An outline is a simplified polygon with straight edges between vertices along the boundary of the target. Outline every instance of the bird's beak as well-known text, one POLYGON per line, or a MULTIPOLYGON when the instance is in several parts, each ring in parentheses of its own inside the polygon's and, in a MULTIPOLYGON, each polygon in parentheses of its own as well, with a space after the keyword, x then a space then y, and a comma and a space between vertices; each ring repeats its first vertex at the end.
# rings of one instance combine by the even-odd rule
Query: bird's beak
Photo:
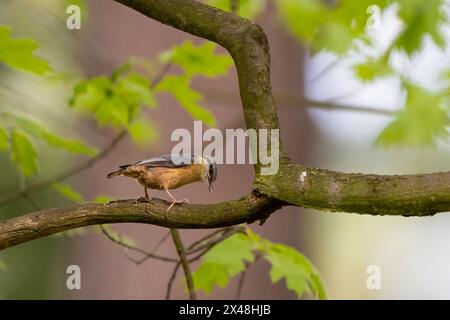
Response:
POLYGON ((208 187, 209 191, 211 192, 215 191, 214 190, 213 186, 211 182, 209 182, 208 187))

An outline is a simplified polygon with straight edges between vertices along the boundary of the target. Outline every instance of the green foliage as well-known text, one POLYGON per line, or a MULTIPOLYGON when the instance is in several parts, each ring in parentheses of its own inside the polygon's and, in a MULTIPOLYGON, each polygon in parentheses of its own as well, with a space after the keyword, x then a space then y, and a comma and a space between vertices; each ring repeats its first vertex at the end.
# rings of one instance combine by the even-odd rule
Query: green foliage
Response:
POLYGON ((368 8, 375 5, 382 10, 394 3, 398 3, 398 17, 404 25, 403 29, 393 43, 393 47, 404 51, 410 55, 420 49, 424 36, 429 35, 438 46, 443 48, 445 44, 443 34, 442 25, 448 22, 443 6, 444 0, 399 0, 395 1, 385 0, 341 0, 332 5, 320 0, 281 0, 276 2, 283 22, 296 37, 302 42, 306 42, 313 52, 318 52, 323 50, 333 52, 337 54, 346 54, 351 48, 355 49, 355 40, 362 40, 370 45, 371 41, 366 31, 366 27, 370 16, 368 8))
POLYGON ((41 141, 46 143, 53 147, 77 154, 92 156, 96 154, 97 150, 91 147, 86 146, 82 141, 63 138, 56 134, 51 132, 43 125, 36 121, 25 117, 4 112, 0 114, 3 127, 0 127, 0 151, 9 151, 13 162, 17 165, 20 171, 26 176, 32 175, 38 173, 38 162, 36 150, 33 143, 33 140, 41 141))
POLYGON ((156 101, 151 90, 149 80, 143 76, 133 72, 126 74, 119 72, 110 77, 100 76, 80 81, 75 87, 72 96, 69 101, 70 106, 77 110, 94 117, 100 126, 110 125, 109 126, 126 128, 139 114, 141 105, 152 107, 156 107, 156 101))
POLYGON ((203 96, 191 87, 191 81, 194 76, 203 76, 211 78, 224 74, 228 71, 233 62, 228 54, 219 54, 215 52, 217 45, 207 42, 196 46, 188 40, 180 45, 172 48, 159 55, 158 59, 159 63, 178 65, 184 72, 180 75, 169 75, 163 74, 160 80, 154 82, 159 82, 154 89, 149 79, 156 76, 152 73, 153 64, 147 61, 133 59, 117 68, 110 76, 98 76, 82 80, 78 82, 69 101, 70 106, 82 113, 94 118, 100 126, 110 126, 128 130, 136 144, 140 146, 146 146, 157 137, 155 127, 150 121, 143 118, 141 105, 152 108, 156 107, 155 92, 164 92, 172 94, 179 103, 193 118, 204 121, 207 125, 215 126, 216 122, 214 116, 206 109, 199 104, 203 96), (139 66, 141 73, 135 71, 139 66))
POLYGON ((108 196, 104 195, 99 195, 95 197, 94 202, 97 203, 108 203, 112 201, 112 198, 108 196))
POLYGON ((48 130, 41 124, 37 122, 24 117, 16 116, 10 116, 14 118, 16 125, 22 129, 35 138, 40 139, 44 141, 50 145, 67 151, 76 154, 81 154, 89 156, 94 156, 98 151, 94 148, 86 146, 81 140, 71 140, 63 138, 56 134, 52 133, 48 130))
POLYGON ((191 87, 191 81, 194 76, 203 76, 212 78, 227 73, 234 62, 228 54, 218 54, 214 52, 218 46, 210 42, 205 42, 200 45, 194 45, 191 41, 187 41, 163 53, 159 56, 159 60, 164 63, 171 63, 177 65, 183 69, 184 74, 180 75, 171 75, 167 76, 156 86, 155 91, 160 92, 166 92, 172 94, 184 109, 195 119, 200 120, 211 126, 216 126, 216 121, 212 113, 200 105, 202 95, 191 87))
POLYGON ((38 47, 38 43, 32 39, 24 38, 15 39, 11 37, 11 28, 8 26, 0 25, 0 61, 12 68, 33 73, 37 75, 42 75, 51 70, 49 63, 44 59, 34 56, 33 53, 38 47))
POLYGON ((155 90, 158 92, 166 92, 171 93, 185 110, 195 119, 200 120, 204 122, 210 126, 216 126, 216 121, 212 113, 203 107, 199 105, 199 101, 203 98, 201 94, 190 87, 190 77, 183 75, 168 75, 156 86, 155 90))
POLYGON ((59 183, 54 183, 52 186, 53 190, 54 189, 60 194, 71 201, 72 201, 76 203, 80 203, 84 201, 82 195, 73 189, 70 185, 59 183))
POLYGON ((443 105, 445 97, 442 93, 433 93, 423 88, 410 84, 405 84, 407 96, 405 108, 400 111, 396 117, 382 132, 377 139, 377 143, 384 145, 400 144, 414 146, 420 146, 433 145, 436 138, 448 138, 448 133, 445 127, 449 125, 448 110, 444 109, 443 105))
POLYGON ((386 60, 387 56, 384 56, 378 59, 368 59, 366 62, 358 64, 353 67, 356 77, 365 82, 370 82, 380 77, 385 77, 393 74, 393 71, 386 60))
POLYGON ((38 169, 37 160, 37 156, 36 152, 27 135, 21 131, 15 130, 11 133, 11 158, 13 162, 17 164, 21 171, 25 176, 29 176, 37 173, 38 169))
MULTIPOLYGON (((373 82, 381 77, 392 76, 401 80, 410 77, 390 65, 392 55, 401 52, 407 53, 403 59, 407 59, 422 50, 425 37, 429 37, 438 48, 445 49, 446 41, 443 34, 445 26, 449 26, 444 0, 343 0, 331 2, 323 0, 281 0, 276 2, 281 20, 298 40, 307 45, 311 52, 315 53, 326 51, 338 55, 340 59, 365 56, 366 60, 353 66, 353 70, 356 77, 365 83, 373 82), (377 53, 375 44, 367 26, 374 14, 368 7, 376 5, 380 11, 380 15, 388 7, 395 5, 397 17, 403 27, 390 43, 386 44, 387 49, 381 54, 377 53), (372 50, 368 57, 368 50, 372 50)), ((403 145, 420 147, 432 144, 439 138, 447 138, 448 112, 443 106, 446 94, 440 93, 434 93, 416 84, 405 86, 406 99, 405 108, 401 110, 392 122, 382 131, 377 140, 377 145, 403 145)))
POLYGON ((209 295, 216 284, 223 289, 229 282, 230 278, 237 275, 246 269, 246 265, 255 261, 255 255, 260 255, 270 262, 272 266, 270 273, 271 280, 274 283, 284 278, 286 280, 287 288, 294 291, 299 298, 308 293, 312 293, 320 299, 326 299, 326 292, 319 273, 309 260, 303 255, 293 248, 280 244, 275 244, 247 229, 247 234, 236 234, 219 243, 206 253, 202 259, 202 263, 193 274, 193 277, 196 290, 202 290, 209 295))
POLYGON ((324 286, 318 272, 309 260, 302 254, 293 248, 280 244, 273 244, 269 243, 266 250, 265 258, 271 263, 272 267, 270 272, 270 276, 273 283, 277 282, 283 278, 286 280, 287 288, 296 292, 296 293, 299 298, 305 293, 315 293, 319 299, 326 299, 326 294, 324 286))
POLYGON ((333 5, 328 4, 324 1, 312 0, 281 0, 276 2, 280 15, 282 21, 297 38, 302 42, 306 42, 313 52, 328 51, 341 55, 347 53, 357 39, 368 41, 365 34, 368 16, 367 12, 367 8, 372 5, 376 5, 382 9, 387 6, 389 0, 362 0, 358 1, 348 0, 342 0, 333 5))
MULTIPOLYGON (((245 18, 249 19, 253 19, 257 17, 263 10, 266 5, 267 1, 265 0, 237 0, 238 7, 237 14, 245 18)), ((206 0, 205 2, 209 5, 216 7, 225 11, 231 11, 231 0, 206 0)))
POLYGON ((442 26, 443 24, 449 23, 443 8, 444 0, 398 0, 399 7, 398 12, 399 17, 404 24, 404 28, 395 41, 395 47, 403 50, 410 55, 420 49, 425 35, 429 35, 437 46, 444 49, 445 43, 442 26))
POLYGON ((223 289, 228 283, 230 278, 245 270, 245 262, 254 262, 254 256, 252 252, 254 248, 255 244, 253 240, 247 236, 242 234, 236 234, 218 244, 211 250, 204 255, 202 264, 200 266, 193 274, 194 283, 197 290, 203 290, 207 293, 210 293, 216 284, 223 289))
POLYGON ((178 65, 185 71, 186 75, 193 76, 198 75, 210 77, 226 74, 234 62, 228 54, 216 54, 215 52, 217 45, 211 42, 207 41, 200 45, 196 46, 190 41, 185 41, 180 45, 162 53, 159 57, 160 60, 165 63, 172 63, 178 65))
POLYGON ((138 146, 145 147, 152 143, 157 139, 158 133, 156 129, 154 124, 149 120, 143 118, 139 118, 131 123, 128 128, 130 135, 133 140, 138 146))

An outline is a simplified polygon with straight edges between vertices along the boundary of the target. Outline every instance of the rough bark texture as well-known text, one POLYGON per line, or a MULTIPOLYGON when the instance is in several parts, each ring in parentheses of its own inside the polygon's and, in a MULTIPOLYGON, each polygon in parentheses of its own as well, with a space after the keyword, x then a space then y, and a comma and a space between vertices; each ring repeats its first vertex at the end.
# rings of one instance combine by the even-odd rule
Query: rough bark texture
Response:
POLYGON ((209 205, 175 205, 168 214, 166 210, 170 202, 159 199, 154 199, 148 203, 137 203, 133 200, 123 200, 107 204, 87 204, 51 209, 46 209, 26 215, 0 222, 0 250, 28 241, 64 231, 90 225, 131 222, 150 224, 173 228, 219 228, 264 219, 271 213, 279 209, 281 205, 276 201, 263 196, 253 193, 239 200, 209 205))
MULTIPOLYGON (((153 201, 147 204, 135 204, 131 202, 115 203, 106 205, 90 204, 41 211, 0 223, 0 249, 59 232, 84 226, 103 223, 136 222, 153 224, 173 228, 215 228, 264 219, 283 205, 294 205, 328 211, 337 211, 376 215, 426 216, 445 211, 450 211, 450 173, 440 173, 413 175, 396 175, 390 176, 353 173, 343 173, 305 167, 292 163, 286 155, 280 141, 280 171, 274 176, 261 176, 259 163, 255 167, 256 172, 253 193, 245 198, 230 202, 211 205, 178 205, 166 216, 167 203, 160 201, 153 201)), ((194 35, 213 41, 227 49, 233 57, 238 74, 241 97, 247 128, 262 129, 279 128, 278 120, 270 82, 270 56, 267 38, 259 26, 232 13, 227 13, 192 0, 115 0, 151 18, 194 35)))

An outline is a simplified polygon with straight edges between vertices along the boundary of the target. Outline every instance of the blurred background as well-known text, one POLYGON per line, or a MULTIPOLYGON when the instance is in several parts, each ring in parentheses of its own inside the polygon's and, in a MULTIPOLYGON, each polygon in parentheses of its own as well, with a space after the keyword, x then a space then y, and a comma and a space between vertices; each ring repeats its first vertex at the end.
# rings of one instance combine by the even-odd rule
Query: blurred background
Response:
MULTIPOLYGON (((448 69, 446 1, 434 1, 428 11, 439 10, 434 16, 426 13, 424 1, 399 2, 391 5, 384 1, 361 1, 359 6, 351 6, 348 1, 243 1, 239 13, 246 15, 259 23, 267 34, 271 48, 272 84, 280 118, 281 134, 286 150, 293 160, 308 166, 348 172, 396 174, 448 171, 449 146, 441 131, 446 132, 446 115, 443 129, 429 130, 441 125, 440 121, 424 124, 435 107, 430 99, 421 99, 431 103, 413 117, 403 116, 400 110, 414 109, 410 97, 435 97, 447 88, 441 74, 448 69), (301 19, 317 17, 321 10, 345 10, 357 20, 346 20, 341 13, 334 15, 332 31, 319 41, 310 34, 303 35, 296 26, 304 20, 306 32, 320 22, 301 19), (359 32, 346 36, 343 27, 349 21, 360 23, 362 15, 364 23, 359 32), (405 29, 409 28, 409 41, 420 38, 420 44, 411 49, 410 43, 394 44, 405 29), (372 2, 381 8, 380 15, 366 10, 372 2), (411 87, 420 87, 422 96, 413 96, 411 87), (376 20, 369 29, 365 24, 369 17, 376 20), (436 29, 445 45, 439 43, 436 29)), ((18 110, 39 119, 49 128, 67 137, 78 137, 101 149, 110 143, 119 130, 98 126, 95 120, 80 116, 67 105, 76 81, 71 74, 81 77, 109 75, 132 56, 155 61, 160 53, 187 40, 199 45, 202 40, 161 24, 110 0, 76 2, 81 8, 81 30, 69 30, 66 26, 66 7, 75 1, 50 1, 0 0, 0 25, 10 25, 15 37, 31 37, 41 44, 36 53, 50 61, 53 68, 64 72, 55 76, 41 78, 13 71, 0 64, 0 110, 18 110)), ((450 233, 450 217, 445 214, 424 218, 380 217, 342 213, 329 213, 290 207, 286 207, 273 214, 264 226, 250 225, 253 230, 270 240, 295 247, 313 262, 322 275, 331 299, 450 299, 450 233), (381 289, 369 290, 367 286, 367 267, 378 265, 381 271, 381 289)), ((153 260, 137 265, 129 261, 121 248, 90 227, 83 231, 48 237, 5 250, 0 252, 0 299, 163 299, 172 268, 169 263, 153 260), (73 264, 80 266, 82 274, 82 290, 68 290, 66 268, 73 264)), ((121 140, 109 154, 85 170, 65 181, 88 202, 102 195, 114 199, 135 198, 142 195, 142 188, 132 179, 106 180, 105 175, 119 165, 167 153, 176 144, 170 141, 171 132, 178 127, 193 131, 193 120, 171 95, 157 95, 158 108, 141 110, 154 126, 149 143, 137 145, 128 137, 121 140)), ((235 70, 233 66, 226 75, 214 78, 196 77, 191 85, 204 96, 202 104, 215 116, 217 129, 245 128, 235 70)), ((173 191, 176 197, 189 198, 192 203, 212 203, 235 199, 251 191, 253 168, 249 165, 220 165, 214 193, 205 193, 207 187, 199 182, 173 191)), ((6 153, 0 153, 1 171, 0 194, 7 195, 83 161, 81 157, 37 143, 40 174, 24 179, 6 153)), ((287 290, 283 280, 273 285, 268 274, 271 265, 261 260, 250 266, 241 295, 242 299, 296 299, 295 293, 287 290)), ((0 205, 0 220, 45 208, 70 204, 66 194, 50 187, 32 193, 31 199, 19 198, 0 205)), ((118 232, 134 240, 141 247, 152 249, 167 232, 165 228, 134 224, 123 224, 111 226, 118 232)), ((225 290, 216 288, 210 296, 200 294, 202 298, 233 299, 239 282, 236 276, 225 290)), ((181 230, 184 242, 189 244, 208 232, 201 230, 181 230)), ((180 271, 171 298, 186 298, 180 271)), ((173 245, 169 239, 157 250, 161 255, 175 256, 173 245)), ((167 198, 162 191, 150 191, 154 197, 167 198)), ((224 1, 215 1, 214 5, 223 6, 224 1)), ((440 101, 437 107, 447 111, 440 101)))

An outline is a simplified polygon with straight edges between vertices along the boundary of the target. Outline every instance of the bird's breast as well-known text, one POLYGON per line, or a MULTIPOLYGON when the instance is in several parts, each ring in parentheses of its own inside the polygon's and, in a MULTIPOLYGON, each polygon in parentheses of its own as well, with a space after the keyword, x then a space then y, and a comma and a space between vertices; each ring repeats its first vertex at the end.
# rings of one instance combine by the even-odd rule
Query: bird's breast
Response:
POLYGON ((160 167, 140 169, 140 168, 133 169, 133 177, 137 178, 140 184, 152 189, 175 189, 190 183, 202 180, 202 169, 201 165, 193 165, 189 166, 176 168, 164 168, 160 167))

